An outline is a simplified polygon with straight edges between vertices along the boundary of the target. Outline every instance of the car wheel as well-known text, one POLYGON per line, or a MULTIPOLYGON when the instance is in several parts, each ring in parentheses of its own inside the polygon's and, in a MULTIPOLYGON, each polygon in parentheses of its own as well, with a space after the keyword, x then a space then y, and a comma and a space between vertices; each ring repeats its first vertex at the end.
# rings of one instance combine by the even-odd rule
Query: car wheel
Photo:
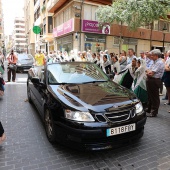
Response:
POLYGON ((27 85, 27 94, 28 102, 31 103, 32 103, 31 94, 29 85, 27 85))
POLYGON ((56 140, 56 135, 54 125, 54 123, 51 112, 49 109, 45 109, 45 113, 44 117, 45 125, 46 134, 49 141, 49 142, 54 143, 56 140))

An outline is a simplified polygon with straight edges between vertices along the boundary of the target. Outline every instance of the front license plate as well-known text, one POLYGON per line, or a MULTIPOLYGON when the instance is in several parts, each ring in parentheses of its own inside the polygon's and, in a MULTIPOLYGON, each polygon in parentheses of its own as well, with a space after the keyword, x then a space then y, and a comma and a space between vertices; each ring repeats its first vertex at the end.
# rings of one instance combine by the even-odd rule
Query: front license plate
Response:
POLYGON ((106 133, 107 137, 115 135, 117 135, 129 132, 137 130, 136 129, 136 124, 134 123, 135 124, 131 124, 118 127, 107 129, 106 133))

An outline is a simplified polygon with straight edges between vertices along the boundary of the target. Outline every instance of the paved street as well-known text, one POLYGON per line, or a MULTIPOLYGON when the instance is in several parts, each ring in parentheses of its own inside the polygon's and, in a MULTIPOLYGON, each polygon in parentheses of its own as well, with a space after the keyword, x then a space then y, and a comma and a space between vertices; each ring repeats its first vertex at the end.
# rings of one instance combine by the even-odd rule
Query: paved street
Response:
POLYGON ((167 112, 170 107, 161 104, 160 112, 157 118, 148 118, 145 128, 145 133, 143 137, 140 141, 133 144, 112 150, 96 152, 81 152, 69 149, 59 144, 52 145, 47 141, 44 128, 41 120, 37 112, 34 107, 24 100, 27 98, 26 93, 26 74, 17 74, 17 82, 7 84, 6 87, 5 96, 0 101, 0 118, 6 131, 7 139, 0 147, 0 170, 53 170, 57 169, 62 170, 102 170, 130 170, 137 169, 144 170, 151 169, 156 170, 170 169, 170 114, 167 112))

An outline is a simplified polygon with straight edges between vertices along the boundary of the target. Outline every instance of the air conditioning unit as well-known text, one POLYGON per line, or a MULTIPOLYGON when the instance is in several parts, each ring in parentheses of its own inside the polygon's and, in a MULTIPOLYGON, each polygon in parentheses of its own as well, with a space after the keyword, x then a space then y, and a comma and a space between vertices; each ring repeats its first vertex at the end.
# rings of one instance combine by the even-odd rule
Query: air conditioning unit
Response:
POLYGON ((81 14, 79 13, 75 13, 75 17, 80 17, 81 14))

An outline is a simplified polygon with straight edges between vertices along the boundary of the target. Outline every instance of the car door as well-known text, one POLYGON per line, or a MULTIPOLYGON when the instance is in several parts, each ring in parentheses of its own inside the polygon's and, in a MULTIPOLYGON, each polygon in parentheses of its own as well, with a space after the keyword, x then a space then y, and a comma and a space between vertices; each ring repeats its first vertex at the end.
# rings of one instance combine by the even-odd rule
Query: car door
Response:
POLYGON ((44 79, 44 71, 41 71, 41 73, 40 77, 36 77, 38 76, 31 78, 31 80, 29 82, 29 86, 31 90, 32 99, 35 105, 41 114, 42 112, 43 114, 44 101, 45 97, 44 97, 45 95, 46 87, 44 79))
POLYGON ((36 84, 35 86, 35 90, 37 103, 37 107, 41 114, 43 114, 44 108, 45 99, 46 93, 46 85, 44 79, 44 71, 41 71, 41 76, 39 77, 40 83, 36 84))

